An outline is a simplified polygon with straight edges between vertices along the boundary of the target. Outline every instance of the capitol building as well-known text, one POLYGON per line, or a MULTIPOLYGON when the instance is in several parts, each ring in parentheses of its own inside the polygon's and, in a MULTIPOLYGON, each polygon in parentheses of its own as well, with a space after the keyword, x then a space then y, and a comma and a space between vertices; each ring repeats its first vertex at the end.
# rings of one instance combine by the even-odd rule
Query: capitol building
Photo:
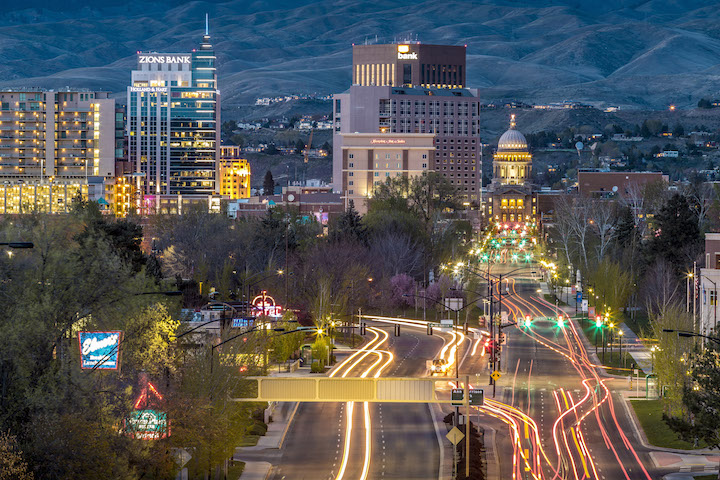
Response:
POLYGON ((531 181, 532 165, 532 159, 525 136, 516 129, 515 115, 512 115, 509 129, 499 139, 497 150, 493 157, 493 176, 492 181, 488 188, 485 206, 485 218, 492 222, 531 222, 535 220, 537 213, 537 201, 531 181))

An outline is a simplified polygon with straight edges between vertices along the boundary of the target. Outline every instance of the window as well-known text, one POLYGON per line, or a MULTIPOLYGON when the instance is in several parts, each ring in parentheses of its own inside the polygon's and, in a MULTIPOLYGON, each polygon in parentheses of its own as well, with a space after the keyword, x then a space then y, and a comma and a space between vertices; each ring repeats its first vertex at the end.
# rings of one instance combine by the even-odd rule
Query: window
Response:
POLYGON ((374 172, 374 176, 377 177, 379 177, 379 172, 374 172))
POLYGON ((349 185, 352 186, 354 185, 354 182, 353 181, 349 181, 349 185))
POLYGON ((349 176, 352 177, 354 176, 354 172, 349 172, 349 176))
POLYGON ((349 163, 349 168, 354 168, 354 163, 352 162, 349 163))
POLYGON ((352 159, 354 158, 354 154, 350 153, 352 154, 349 154, 349 158, 352 159))
POLYGON ((422 157, 422 159, 427 159, 427 154, 423 154, 422 157))
POLYGON ((717 302, 717 292, 713 290, 712 289, 709 293, 710 305, 715 306, 717 302))
POLYGON ((354 191, 352 190, 350 190, 348 191, 349 195, 353 195, 354 193, 354 191))
POLYGON ((427 163, 423 163, 422 166, 423 169, 426 169, 427 167, 427 163))

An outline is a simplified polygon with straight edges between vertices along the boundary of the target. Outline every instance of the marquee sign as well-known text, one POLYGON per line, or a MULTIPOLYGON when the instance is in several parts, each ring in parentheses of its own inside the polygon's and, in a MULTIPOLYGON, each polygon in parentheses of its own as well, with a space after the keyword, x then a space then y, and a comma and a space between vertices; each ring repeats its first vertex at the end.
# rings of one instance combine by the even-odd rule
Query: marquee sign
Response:
POLYGON ((372 139, 370 144, 386 144, 390 145, 399 144, 405 144, 407 140, 403 139, 372 139))
POLYGON ((191 64, 191 55, 187 54, 138 54, 138 64, 191 64))
POLYGON ((78 337, 82 369, 92 369, 117 370, 119 366, 119 348, 122 335, 122 331, 112 331, 108 332, 78 332, 78 337))

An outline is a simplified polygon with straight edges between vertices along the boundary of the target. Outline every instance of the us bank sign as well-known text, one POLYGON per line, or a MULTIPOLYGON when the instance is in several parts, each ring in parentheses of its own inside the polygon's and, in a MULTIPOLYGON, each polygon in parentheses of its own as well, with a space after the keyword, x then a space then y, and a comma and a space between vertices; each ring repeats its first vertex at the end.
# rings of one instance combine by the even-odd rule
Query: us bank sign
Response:
POLYGON ((155 54, 138 54, 138 60, 139 64, 191 64, 191 55, 155 54))
POLYGON ((418 54, 414 52, 410 52, 410 45, 398 45, 397 47, 398 55, 398 59, 403 60, 418 60, 418 54))

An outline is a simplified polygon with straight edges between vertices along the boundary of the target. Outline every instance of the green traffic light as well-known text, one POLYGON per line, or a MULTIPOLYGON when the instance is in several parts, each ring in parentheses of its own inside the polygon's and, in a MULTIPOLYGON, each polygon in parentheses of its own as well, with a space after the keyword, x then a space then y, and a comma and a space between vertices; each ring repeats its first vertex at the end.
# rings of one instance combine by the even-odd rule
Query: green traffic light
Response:
POLYGON ((596 323, 596 328, 601 328, 602 326, 602 322, 601 320, 597 320, 596 323))
POLYGON ((564 326, 564 320, 562 316, 559 316, 557 320, 557 324, 559 328, 563 328, 564 326))

